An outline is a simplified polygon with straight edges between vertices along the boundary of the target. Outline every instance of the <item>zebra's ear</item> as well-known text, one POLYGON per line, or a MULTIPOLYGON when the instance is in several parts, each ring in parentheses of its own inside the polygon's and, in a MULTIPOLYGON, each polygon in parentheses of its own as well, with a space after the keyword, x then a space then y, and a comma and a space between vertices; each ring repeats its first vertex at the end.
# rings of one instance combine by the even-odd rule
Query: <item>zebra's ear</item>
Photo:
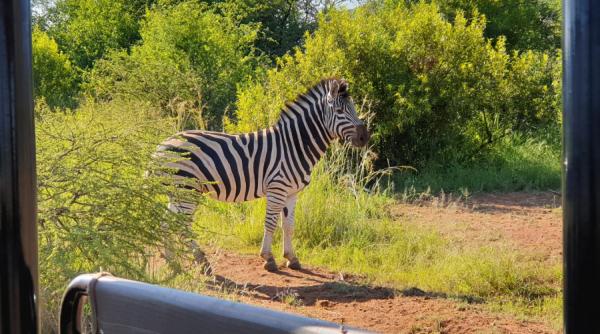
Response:
POLYGON ((344 97, 347 96, 348 92, 348 83, 343 79, 339 79, 341 80, 332 80, 330 86, 329 94, 328 99, 332 99, 336 98, 340 96, 344 97))
POLYGON ((338 94, 339 88, 340 87, 338 81, 336 80, 332 80, 330 84, 330 87, 329 94, 332 98, 336 98, 338 94))
POLYGON ((329 90, 327 93, 327 102, 331 104, 335 99, 337 97, 338 89, 339 91, 339 86, 336 80, 334 80, 330 82, 329 86, 329 90))
POLYGON ((340 81, 339 79, 339 84, 338 95, 344 97, 346 97, 348 94, 348 84, 346 80, 342 79, 340 81))
POLYGON ((340 80, 335 80, 331 81, 331 85, 329 89, 329 93, 333 99, 334 98, 341 96, 342 97, 348 96, 348 83, 347 81, 343 79, 338 79, 340 80))

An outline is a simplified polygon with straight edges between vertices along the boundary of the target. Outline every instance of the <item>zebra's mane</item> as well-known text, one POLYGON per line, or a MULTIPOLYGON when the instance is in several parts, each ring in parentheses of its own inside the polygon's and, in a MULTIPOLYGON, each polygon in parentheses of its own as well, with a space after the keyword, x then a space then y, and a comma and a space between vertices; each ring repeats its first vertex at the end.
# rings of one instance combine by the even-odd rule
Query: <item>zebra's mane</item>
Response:
POLYGON ((310 93, 316 90, 321 86, 325 92, 329 89, 329 83, 333 81, 341 81, 342 79, 335 77, 329 77, 321 80, 317 83, 313 85, 308 89, 304 92, 299 94, 293 99, 285 102, 285 106, 280 112, 278 119, 279 122, 284 115, 288 115, 292 112, 288 110, 293 106, 303 97, 310 99, 309 96, 310 93))

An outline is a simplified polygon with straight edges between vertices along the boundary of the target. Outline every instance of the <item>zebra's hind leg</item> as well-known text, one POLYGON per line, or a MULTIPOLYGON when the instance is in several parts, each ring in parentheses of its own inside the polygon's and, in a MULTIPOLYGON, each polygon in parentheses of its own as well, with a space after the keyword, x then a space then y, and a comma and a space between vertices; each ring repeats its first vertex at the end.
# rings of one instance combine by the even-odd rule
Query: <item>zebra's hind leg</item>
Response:
POLYGON ((283 255, 287 260, 286 266, 291 269, 296 270, 302 269, 300 263, 294 252, 292 243, 292 239, 294 230, 294 218, 295 206, 297 198, 297 194, 293 194, 288 197, 286 201, 285 206, 283 209, 283 243, 284 253, 283 255))
MULTIPOLYGON (((194 265, 200 266, 201 272, 205 275, 212 275, 212 268, 205 254, 201 249, 191 233, 184 235, 185 241, 191 252, 193 257, 194 265)), ((186 214, 188 222, 191 225, 193 214, 196 208, 196 204, 188 202, 175 201, 171 200, 168 207, 171 212, 186 214)), ((173 258, 173 253, 171 249, 167 248, 165 251, 165 258, 172 268, 177 268, 176 262, 173 258)))
POLYGON ((286 196, 282 194, 272 193, 267 193, 267 205, 264 230, 263 240, 260 255, 265 261, 263 268, 271 272, 277 271, 277 266, 272 253, 272 246, 273 234, 277 226, 278 219, 285 204, 286 196))

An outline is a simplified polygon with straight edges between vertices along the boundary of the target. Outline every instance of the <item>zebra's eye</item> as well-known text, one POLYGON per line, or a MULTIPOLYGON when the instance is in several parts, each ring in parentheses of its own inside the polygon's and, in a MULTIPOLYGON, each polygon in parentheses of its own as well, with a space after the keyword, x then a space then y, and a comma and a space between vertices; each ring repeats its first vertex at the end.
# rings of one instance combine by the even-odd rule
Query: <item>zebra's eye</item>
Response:
POLYGON ((339 114, 343 113, 343 108, 337 108, 335 109, 336 113, 340 113, 339 114))

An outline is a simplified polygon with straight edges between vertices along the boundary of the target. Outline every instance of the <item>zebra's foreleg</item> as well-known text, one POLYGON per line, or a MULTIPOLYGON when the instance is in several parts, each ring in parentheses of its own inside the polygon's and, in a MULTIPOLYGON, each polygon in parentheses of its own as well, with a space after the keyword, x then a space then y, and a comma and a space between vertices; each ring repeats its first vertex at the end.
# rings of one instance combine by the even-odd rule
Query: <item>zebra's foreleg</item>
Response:
POLYGON ((267 193, 267 205, 264 230, 263 240, 260 255, 265 261, 264 266, 265 269, 272 272, 277 270, 277 266, 272 253, 272 246, 273 234, 276 229, 279 217, 286 202, 286 195, 274 193, 267 193))
POLYGON ((297 197, 296 193, 288 197, 286 201, 285 205, 283 209, 283 245, 284 253, 283 255, 287 260, 286 266, 291 269, 298 270, 302 268, 299 261, 297 258, 293 249, 292 240, 294 229, 294 224, 295 208, 297 197))

